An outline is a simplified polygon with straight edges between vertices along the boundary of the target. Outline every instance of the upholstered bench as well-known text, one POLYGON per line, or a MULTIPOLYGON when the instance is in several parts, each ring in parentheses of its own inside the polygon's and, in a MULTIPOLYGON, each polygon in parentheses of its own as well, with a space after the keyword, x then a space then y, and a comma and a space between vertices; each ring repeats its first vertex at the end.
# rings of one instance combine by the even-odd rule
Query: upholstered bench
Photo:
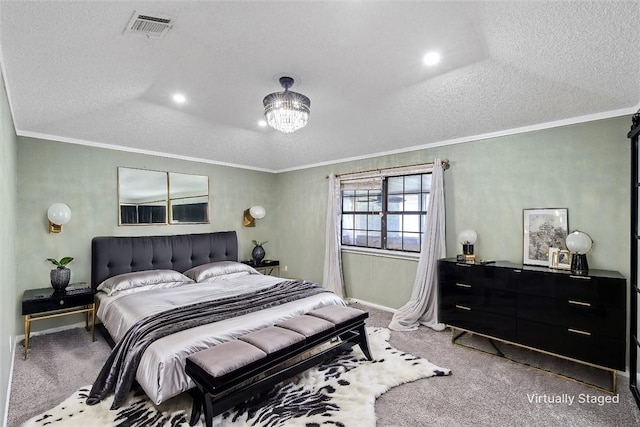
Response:
POLYGON ((250 333, 193 354, 186 359, 185 371, 196 384, 196 389, 192 391, 193 405, 190 424, 194 425, 198 421, 203 410, 207 427, 211 427, 213 417, 293 376, 321 363, 358 344, 367 359, 372 360, 366 335, 365 323, 368 313, 355 308, 340 306, 327 306, 250 333))

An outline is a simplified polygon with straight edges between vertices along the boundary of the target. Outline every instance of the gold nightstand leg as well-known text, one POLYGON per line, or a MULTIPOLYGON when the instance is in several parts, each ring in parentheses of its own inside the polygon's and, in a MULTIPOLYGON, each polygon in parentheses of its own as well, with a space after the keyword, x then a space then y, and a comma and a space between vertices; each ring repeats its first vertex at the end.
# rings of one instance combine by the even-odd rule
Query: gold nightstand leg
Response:
POLYGON ((29 315, 25 315, 25 322, 24 327, 25 337, 23 342, 24 350, 24 360, 26 360, 28 356, 28 351, 30 332, 30 317, 29 315))
POLYGON ((91 312, 92 318, 92 341, 96 342, 95 341, 95 326, 96 310, 96 306, 94 302, 91 306, 92 308, 91 312))

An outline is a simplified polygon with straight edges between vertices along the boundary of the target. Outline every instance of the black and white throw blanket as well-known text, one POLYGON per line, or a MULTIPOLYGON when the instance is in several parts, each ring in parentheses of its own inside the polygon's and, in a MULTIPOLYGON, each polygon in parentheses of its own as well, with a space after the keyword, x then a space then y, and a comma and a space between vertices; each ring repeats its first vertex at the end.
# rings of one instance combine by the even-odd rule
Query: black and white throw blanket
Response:
MULTIPOLYGON (((390 331, 385 328, 368 328, 368 339, 374 361, 367 361, 358 346, 282 384, 275 386, 272 390, 214 418, 213 425, 217 427, 376 427, 375 399, 393 387, 422 378, 450 375, 450 370, 434 365, 425 359, 393 348, 389 343, 390 331)), ((51 427, 55 426, 72 427, 100 426, 113 427, 188 427, 192 402, 188 393, 183 393, 158 405, 154 405, 142 390, 134 388, 117 411, 109 410, 111 395, 98 405, 86 406, 86 397, 90 387, 83 387, 59 405, 28 420, 22 427, 51 427)), ((194 427, 203 427, 205 423, 203 415, 194 427)))
POLYGON ((94 383, 86 402, 89 406, 97 404, 115 389, 115 393, 111 409, 116 409, 121 405, 132 385, 143 353, 154 341, 177 332, 207 324, 246 314, 329 291, 318 284, 306 281, 283 281, 269 288, 229 297, 187 305, 156 314, 141 320, 132 326, 114 348, 94 383))

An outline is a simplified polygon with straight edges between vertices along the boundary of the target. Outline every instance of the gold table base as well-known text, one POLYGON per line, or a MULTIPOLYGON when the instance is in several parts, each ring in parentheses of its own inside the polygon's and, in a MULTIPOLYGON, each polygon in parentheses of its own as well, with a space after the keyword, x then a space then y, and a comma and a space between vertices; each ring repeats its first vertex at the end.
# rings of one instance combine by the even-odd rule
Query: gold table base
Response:
POLYGON ((503 358, 517 364, 529 367, 542 372, 568 380, 576 382, 587 386, 591 388, 611 394, 615 394, 617 389, 617 371, 614 369, 607 368, 587 362, 582 361, 542 350, 524 345, 501 339, 449 325, 445 325, 451 329, 451 342, 456 345, 491 355, 503 358), (467 333, 473 335, 479 336, 488 339, 497 351, 500 352, 495 346, 492 341, 496 341, 544 354, 563 359, 600 370, 606 372, 611 373, 612 377, 611 385, 611 389, 604 388, 599 386, 564 374, 538 367, 522 362, 517 361, 502 354, 494 353, 458 342, 458 339, 467 333), (462 331, 456 336, 455 331, 462 331))
POLYGON ((86 313, 85 320, 85 329, 89 331, 89 316, 91 316, 91 321, 92 341, 95 341, 95 303, 84 305, 84 308, 64 310, 59 310, 55 312, 47 314, 26 315, 24 316, 25 320, 24 326, 25 336, 23 343, 24 349, 24 360, 28 359, 28 350, 30 337, 31 323, 33 321, 59 317, 73 314, 86 313))

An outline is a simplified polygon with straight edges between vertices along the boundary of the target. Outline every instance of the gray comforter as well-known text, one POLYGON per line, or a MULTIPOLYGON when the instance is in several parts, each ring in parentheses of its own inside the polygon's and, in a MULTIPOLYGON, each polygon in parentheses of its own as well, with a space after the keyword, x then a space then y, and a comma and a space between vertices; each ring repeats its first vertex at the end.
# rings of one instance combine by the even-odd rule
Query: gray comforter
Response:
POLYGON ((98 376, 87 399, 87 405, 95 405, 115 388, 115 395, 111 409, 117 409, 123 401, 133 382, 141 358, 146 348, 156 340, 171 334, 202 325, 253 312, 328 291, 315 283, 303 281, 284 281, 271 288, 259 290, 248 294, 239 295, 211 301, 206 301, 177 308, 150 316, 132 326, 114 348, 98 376))

